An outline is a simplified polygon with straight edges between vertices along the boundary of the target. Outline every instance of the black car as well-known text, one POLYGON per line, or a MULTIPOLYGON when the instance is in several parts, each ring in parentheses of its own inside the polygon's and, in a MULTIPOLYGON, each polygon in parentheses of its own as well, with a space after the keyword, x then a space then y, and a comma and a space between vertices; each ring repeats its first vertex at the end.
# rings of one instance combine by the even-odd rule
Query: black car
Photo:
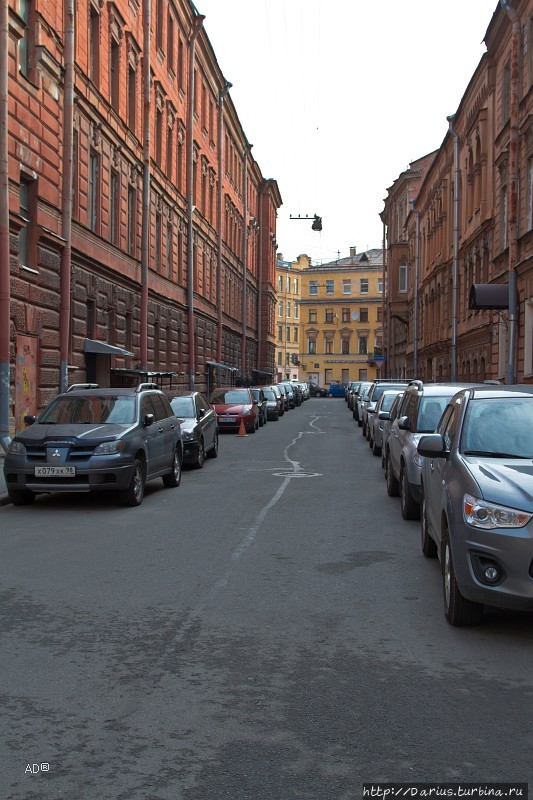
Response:
POLYGON ((8 449, 5 459, 4 472, 9 497, 14 506, 31 504, 38 493, 65 492, 118 491, 123 505, 138 506, 143 501, 145 482, 161 476, 166 487, 176 487, 180 484, 183 452, 180 424, 164 394, 155 383, 143 383, 134 388, 88 388, 84 385, 72 386, 68 391, 57 396, 37 418, 29 416, 25 418, 28 428, 16 434, 8 449))
POLYGON ((259 423, 260 428, 267 423, 268 418, 267 409, 267 401, 266 397, 264 393, 263 387, 251 387, 251 391, 253 396, 257 403, 258 409, 259 423))
POLYGON ((218 454, 219 440, 218 422, 216 413, 202 393, 194 391, 181 393, 171 399, 171 406, 174 413, 180 421, 183 441, 184 461, 191 464, 198 469, 204 467, 205 457, 216 458, 218 454))
POLYGON ((311 397, 327 397, 328 392, 326 388, 317 385, 313 383, 309 383, 309 391, 311 397))

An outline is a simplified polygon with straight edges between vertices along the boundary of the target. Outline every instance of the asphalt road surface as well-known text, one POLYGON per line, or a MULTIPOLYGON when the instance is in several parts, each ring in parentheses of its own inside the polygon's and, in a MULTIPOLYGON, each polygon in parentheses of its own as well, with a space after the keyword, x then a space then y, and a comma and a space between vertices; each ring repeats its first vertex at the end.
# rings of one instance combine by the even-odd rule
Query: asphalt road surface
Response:
POLYGON ((141 508, 122 508, 114 496, 41 496, 31 508, 0 507, 1 642, 0 655, 0 799, 15 800, 350 800, 363 797, 363 783, 450 783, 533 782, 532 689, 533 614, 488 610, 481 628, 451 629, 443 616, 438 562, 422 558, 418 523, 402 521, 398 499, 387 497, 379 458, 373 457, 343 399, 313 399, 251 436, 221 435, 219 459, 207 461, 203 471, 185 470, 180 488, 165 489, 160 480, 149 485, 141 508))

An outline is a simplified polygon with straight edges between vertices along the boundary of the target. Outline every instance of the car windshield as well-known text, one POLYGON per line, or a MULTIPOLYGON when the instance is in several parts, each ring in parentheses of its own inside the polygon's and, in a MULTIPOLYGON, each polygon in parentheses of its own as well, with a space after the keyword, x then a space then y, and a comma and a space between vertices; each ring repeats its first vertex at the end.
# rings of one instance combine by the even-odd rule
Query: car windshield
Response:
POLYGON ((461 445, 463 454, 506 456, 533 459, 533 397, 528 397, 506 398, 492 398, 474 399, 469 403, 463 428, 461 445))
POLYGON ((214 392, 211 398, 211 403, 216 404, 250 404, 250 397, 247 390, 241 389, 229 389, 216 392, 214 392))
POLYGON ((444 396, 439 396, 423 397, 420 404, 418 415, 417 426, 416 431, 422 433, 431 433, 435 431, 443 412, 449 399, 448 395, 444 396))
POLYGON ((135 398, 131 396, 100 396, 82 397, 73 395, 60 397, 53 401, 39 419, 39 423, 46 424, 133 424, 135 417, 135 398))
POLYGON ((193 418, 196 416, 194 403, 192 397, 176 397, 171 400, 171 405, 173 412, 177 417, 186 418, 193 418))
POLYGON ((391 408, 397 396, 396 394, 384 394, 381 404, 380 409, 382 411, 390 411, 391 408))
POLYGON ((383 383, 385 384, 377 384, 374 389, 372 397, 372 401, 376 402, 385 391, 395 389, 399 389, 403 387, 403 385, 398 385, 383 383))
POLYGON ((267 400, 272 401, 276 401, 276 396, 273 390, 265 389, 263 391, 265 396, 267 400))

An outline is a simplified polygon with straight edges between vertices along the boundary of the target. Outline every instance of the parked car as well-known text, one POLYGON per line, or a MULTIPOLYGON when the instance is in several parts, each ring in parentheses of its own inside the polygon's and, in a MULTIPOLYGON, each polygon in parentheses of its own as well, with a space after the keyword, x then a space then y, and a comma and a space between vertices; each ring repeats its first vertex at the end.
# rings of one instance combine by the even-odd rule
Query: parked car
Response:
POLYGON ((383 471, 385 468, 385 456, 387 443, 390 432, 391 426, 394 421, 398 416, 401 405, 401 401, 403 397, 403 392, 401 392, 395 397, 389 412, 383 411, 380 412, 381 422, 381 434, 382 438, 381 455, 381 464, 383 471))
POLYGON ((309 386, 310 397, 327 397, 327 389, 311 382, 309 386))
POLYGON ((359 427, 362 427, 362 406, 365 395, 373 382, 368 381, 362 381, 358 389, 354 392, 353 407, 353 417, 357 422, 359 427))
POLYGON ((298 381, 292 380, 291 383, 299 388, 301 392, 303 401, 307 400, 310 396, 309 385, 302 381, 298 381))
POLYGON ((346 391, 346 396, 345 398, 349 409, 353 412, 353 407, 354 397, 359 388, 361 384, 361 381, 349 381, 346 391))
POLYGON ((251 392, 257 404, 259 420, 259 427, 261 427, 267 423, 267 402, 266 398, 264 394, 263 387, 252 387, 251 392))
POLYGON ((266 387, 273 391, 279 403, 279 417, 283 416, 285 412, 285 394, 281 392, 280 387, 276 384, 266 387))
POLYGON ((190 463, 197 469, 203 468, 206 456, 215 459, 218 455, 219 439, 217 415, 202 393, 195 391, 193 392, 184 392, 172 398, 170 402, 174 414, 180 421, 183 443, 184 463, 190 463))
POLYGON ((288 394, 289 400, 289 408, 295 408, 301 404, 301 399, 298 394, 296 387, 292 385, 289 381, 280 382, 280 386, 284 387, 288 394))
POLYGON ((344 398, 345 396, 346 389, 345 385, 336 381, 332 381, 329 385, 327 391, 327 397, 340 397, 344 398))
POLYGON ((390 416, 389 412, 398 395, 403 393, 396 389, 387 389, 382 393, 377 402, 375 408, 374 413, 369 416, 369 426, 370 430, 369 445, 372 451, 373 455, 377 456, 381 455, 383 442, 383 434, 385 423, 389 420, 390 416))
POLYGON ((263 391, 266 401, 266 407, 267 419, 275 421, 279 420, 280 414, 281 398, 277 396, 272 387, 264 387, 263 391))
POLYGON ((146 482, 162 476, 165 487, 176 487, 180 484, 183 450, 180 424, 163 392, 153 383, 143 383, 133 388, 87 388, 83 385, 72 386, 68 391, 57 396, 38 417, 26 416, 27 428, 16 434, 8 449, 5 459, 4 472, 9 498, 14 505, 31 504, 39 493, 64 492, 118 491, 122 504, 137 507, 143 500, 146 482))
POLYGON ((290 404, 289 392, 287 388, 283 383, 276 384, 284 400, 284 407, 285 411, 288 411, 295 406, 290 404))
POLYGON ((362 429, 362 433, 368 440, 370 431, 369 426, 370 417, 374 412, 377 401, 383 392, 387 389, 392 389, 403 390, 409 385, 409 380, 402 380, 378 379, 372 382, 363 399, 361 405, 362 429))
POLYGON ((404 392, 398 418, 393 422, 389 434, 386 447, 385 465, 387 492, 391 497, 400 494, 402 515, 404 519, 418 519, 420 511, 419 507, 422 458, 417 451, 417 445, 422 433, 434 432, 447 402, 455 393, 471 384, 457 384, 445 383, 425 384, 419 380, 413 380, 404 392))
POLYGON ((258 408, 250 389, 245 387, 220 387, 213 391, 210 398, 210 402, 217 415, 219 430, 240 430, 241 422, 243 422, 246 433, 254 434, 259 426, 259 417, 258 408))
POLYGON ((439 557, 441 564, 445 616, 449 623, 456 626, 477 624, 481 621, 484 604, 511 609, 533 609, 533 385, 518 386, 480 386, 462 390, 449 401, 435 433, 422 436, 418 444, 419 455, 423 456, 421 499, 421 521, 422 549, 426 557, 439 557))

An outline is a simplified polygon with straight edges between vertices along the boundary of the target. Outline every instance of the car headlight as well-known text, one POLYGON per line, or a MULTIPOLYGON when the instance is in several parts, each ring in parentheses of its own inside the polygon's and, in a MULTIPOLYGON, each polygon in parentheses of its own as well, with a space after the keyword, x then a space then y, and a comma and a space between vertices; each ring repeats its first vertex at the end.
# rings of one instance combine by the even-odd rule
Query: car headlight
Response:
POLYGON ((466 522, 473 527, 486 529, 501 528, 519 528, 524 526, 532 519, 533 515, 519 510, 490 503, 465 493, 463 504, 463 513, 466 522))
POLYGON ((242 415, 248 415, 252 413, 252 407, 250 406, 246 406, 242 408, 242 415))
POLYGON ((24 444, 20 442, 13 440, 10 444, 7 451, 9 454, 16 455, 26 455, 26 448, 24 444))
POLYGON ((108 455, 117 454, 124 449, 124 440, 116 440, 115 441, 103 442, 96 447, 94 451, 94 455, 108 455))
POLYGON ((191 441, 195 439, 195 435, 194 432, 190 431, 183 431, 182 433, 182 437, 183 441, 191 441))

